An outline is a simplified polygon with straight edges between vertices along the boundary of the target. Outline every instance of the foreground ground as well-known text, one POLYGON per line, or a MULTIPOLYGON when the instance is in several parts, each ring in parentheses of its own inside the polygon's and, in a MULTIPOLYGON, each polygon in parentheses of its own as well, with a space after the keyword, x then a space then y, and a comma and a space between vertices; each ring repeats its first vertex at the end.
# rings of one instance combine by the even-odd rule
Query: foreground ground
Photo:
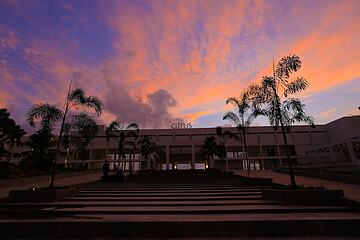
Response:
MULTIPOLYGON (((44 176, 29 177, 10 179, 0 180, 0 199, 8 196, 9 191, 14 190, 22 190, 29 189, 33 187, 39 188, 48 186, 50 177, 50 175, 46 175, 44 176)), ((89 172, 81 172, 75 173, 57 174, 55 180, 55 184, 59 186, 67 186, 81 184, 93 181, 99 180, 102 174, 98 171, 91 171, 89 172)))
POLYGON ((221 181, 199 182, 175 182, 113 183, 95 182, 78 186, 79 191, 76 195, 57 202, 47 203, 3 203, 0 207, 0 231, 3 237, 31 238, 35 239, 44 238, 97 239, 110 239, 128 237, 138 239, 180 237, 190 238, 207 237, 221 239, 245 239, 260 239, 252 237, 269 237, 264 239, 287 239, 279 237, 298 236, 314 236, 320 236, 330 236, 322 239, 330 239, 334 236, 360 236, 356 228, 360 223, 360 215, 354 212, 350 207, 340 205, 312 206, 294 206, 282 205, 264 198, 261 186, 240 185, 235 181, 222 179, 221 181))
MULTIPOLYGON (((204 181, 205 173, 196 181, 172 181, 168 180, 136 182, 99 182, 101 172, 89 172, 75 175, 59 175, 56 180, 56 185, 79 185, 76 192, 70 197, 54 202, 33 202, 11 203, 3 201, 0 205, 0 230, 2 239, 10 238, 33 239, 65 239, 150 239, 175 237, 179 239, 209 239, 286 239, 357 239, 360 233, 356 228, 360 223, 360 215, 349 205, 334 203, 327 205, 282 205, 264 198, 262 191, 270 186, 244 185, 233 178, 222 178, 204 181)), ((0 194, 5 197, 10 190, 47 186, 48 176, 31 178, 6 180, 1 181, 0 194)), ((323 186, 329 188, 344 189, 347 197, 357 200, 359 196, 359 186, 303 177, 297 177, 298 185, 323 186)), ((288 184, 288 175, 266 171, 252 172, 252 176, 273 178, 275 182, 288 184)))
MULTIPOLYGON (((344 183, 313 178, 300 176, 296 176, 296 180, 297 184, 309 187, 313 186, 316 187, 320 186, 324 187, 328 189, 339 189, 344 191, 345 197, 360 202, 360 187, 359 185, 344 183)), ((282 184, 289 185, 290 180, 288 174, 281 173, 277 173, 270 170, 259 170, 255 171, 251 171, 250 177, 272 178, 273 182, 282 184)), ((247 171, 235 171, 235 173, 240 175, 247 176, 247 171)))

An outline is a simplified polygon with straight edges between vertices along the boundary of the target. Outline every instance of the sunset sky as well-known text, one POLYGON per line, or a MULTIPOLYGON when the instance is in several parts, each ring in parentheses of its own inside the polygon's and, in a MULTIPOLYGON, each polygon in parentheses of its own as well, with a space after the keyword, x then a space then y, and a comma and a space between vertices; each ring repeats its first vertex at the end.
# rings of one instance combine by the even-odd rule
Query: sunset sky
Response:
MULTIPOLYGON (((97 0, 62 1, 0 0, 0 107, 6 107, 20 123, 25 124, 25 113, 33 103, 47 102, 60 105, 71 78, 76 87, 82 87, 87 93, 100 97, 105 105, 105 112, 96 120, 100 123, 108 123, 113 120, 138 123, 142 128, 169 128, 171 123, 182 118, 197 128, 228 124, 222 120, 222 115, 228 108, 224 104, 227 97, 235 96, 250 83, 260 80, 263 75, 271 74, 272 59, 278 60, 287 54, 296 54, 304 61, 299 73, 309 81, 310 87, 301 97, 306 105, 307 112, 314 117, 316 123, 326 123, 342 116, 359 113, 360 96, 360 1, 337 0, 299 1, 273 0, 261 1, 199 0, 147 1, 97 0)), ((255 124, 267 124, 260 119, 255 124)))

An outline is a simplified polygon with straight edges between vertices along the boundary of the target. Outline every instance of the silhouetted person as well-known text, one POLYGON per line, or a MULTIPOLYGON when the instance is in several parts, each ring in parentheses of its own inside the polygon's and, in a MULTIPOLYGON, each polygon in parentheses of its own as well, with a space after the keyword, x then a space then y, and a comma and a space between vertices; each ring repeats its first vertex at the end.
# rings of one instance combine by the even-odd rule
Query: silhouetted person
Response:
POLYGON ((108 164, 107 160, 106 160, 102 167, 103 169, 103 177, 106 182, 108 179, 109 168, 109 164, 108 164))

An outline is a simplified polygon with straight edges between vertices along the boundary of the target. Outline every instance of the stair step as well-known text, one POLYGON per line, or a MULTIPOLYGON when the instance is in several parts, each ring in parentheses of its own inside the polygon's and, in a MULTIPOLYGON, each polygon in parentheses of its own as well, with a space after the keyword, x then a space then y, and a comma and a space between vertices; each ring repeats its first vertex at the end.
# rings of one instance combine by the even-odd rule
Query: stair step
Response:
POLYGON ((261 192, 236 192, 220 193, 214 192, 216 193, 174 193, 170 194, 166 193, 90 193, 84 194, 86 193, 80 193, 76 195, 79 197, 151 197, 164 196, 162 197, 171 196, 187 197, 196 196, 247 196, 256 196, 261 195, 261 192))
POLYGON ((169 202, 164 201, 158 202, 160 201, 71 201, 48 203, 13 203, 7 204, 2 207, 7 208, 20 208, 18 207, 27 208, 34 208, 57 207, 65 208, 70 207, 82 207, 80 206, 89 207, 106 206, 110 207, 127 206, 150 206, 148 207, 157 206, 221 206, 244 205, 276 205, 276 203, 274 202, 263 200, 231 200, 227 201, 167 201, 169 202))
POLYGON ((204 200, 202 201, 208 200, 206 201, 221 200, 258 200, 263 199, 261 195, 229 196, 177 196, 173 196, 169 195, 171 196, 166 196, 143 197, 145 196, 139 197, 112 197, 114 196, 108 197, 82 197, 76 196, 78 197, 67 198, 63 200, 66 201, 152 201, 150 200, 157 201, 182 201, 186 200, 199 201, 204 200))
POLYGON ((215 193, 220 192, 218 193, 227 192, 261 192, 261 189, 198 189, 187 189, 175 190, 171 189, 167 190, 157 189, 127 189, 126 190, 120 189, 82 189, 78 192, 81 193, 153 193, 157 192, 162 193, 209 193, 215 193))
POLYGON ((273 213, 310 212, 348 212, 352 211, 351 209, 346 207, 332 206, 301 207, 299 206, 293 207, 289 206, 271 205, 255 205, 257 206, 249 205, 238 205, 234 206, 215 206, 217 207, 209 206, 150 206, 143 207, 133 206, 111 207, 107 206, 95 207, 88 207, 66 208, 46 208, 41 210, 48 210, 52 211, 65 213, 90 214, 96 213, 111 214, 124 214, 129 213, 133 214, 142 213, 173 214, 200 213, 269 213, 273 213))

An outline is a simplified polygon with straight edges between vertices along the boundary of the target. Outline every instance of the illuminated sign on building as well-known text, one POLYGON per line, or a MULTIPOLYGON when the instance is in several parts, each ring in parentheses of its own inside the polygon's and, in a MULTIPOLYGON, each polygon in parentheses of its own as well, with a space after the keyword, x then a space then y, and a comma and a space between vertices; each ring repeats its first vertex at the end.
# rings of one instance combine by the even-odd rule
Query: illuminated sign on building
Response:
POLYGON ((192 128, 192 124, 191 123, 183 122, 175 122, 177 123, 172 123, 171 126, 172 129, 183 129, 192 128))

